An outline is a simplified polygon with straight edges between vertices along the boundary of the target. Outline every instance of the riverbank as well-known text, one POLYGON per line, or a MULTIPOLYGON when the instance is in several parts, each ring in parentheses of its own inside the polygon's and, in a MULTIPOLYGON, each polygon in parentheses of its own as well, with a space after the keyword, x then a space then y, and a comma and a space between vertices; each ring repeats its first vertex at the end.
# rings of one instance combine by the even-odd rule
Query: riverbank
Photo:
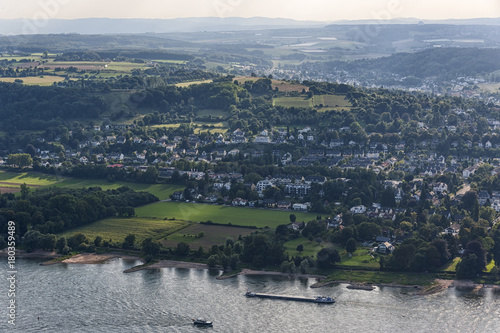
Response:
MULTIPOLYGON (((218 276, 216 279, 223 280, 240 275, 245 276, 259 275, 288 277, 295 278, 313 278, 319 281, 309 286, 312 288, 319 288, 339 284, 347 284, 354 287, 351 289, 371 290, 370 286, 415 289, 417 294, 422 295, 427 295, 434 294, 449 288, 455 288, 459 290, 470 290, 478 292, 484 289, 491 289, 496 292, 500 292, 500 285, 486 284, 479 284, 475 283, 471 280, 454 280, 434 279, 430 280, 425 284, 407 284, 397 283, 398 279, 394 279, 393 282, 387 283, 367 278, 360 280, 359 278, 354 280, 340 279, 326 280, 327 276, 323 275, 292 273, 285 273, 274 271, 269 271, 246 269, 239 271, 218 276)), ((65 258, 55 252, 39 251, 28 252, 21 250, 16 250, 16 258, 23 259, 40 259, 47 260, 40 265, 50 265, 62 263, 69 264, 102 264, 109 260, 117 258, 128 260, 135 260, 143 262, 142 257, 117 252, 105 253, 100 254, 94 253, 84 253, 65 258)), ((129 273, 141 270, 149 269, 170 268, 199 269, 215 269, 222 270, 222 267, 210 267, 206 264, 191 262, 171 260, 162 260, 152 263, 145 263, 123 271, 129 273)), ((7 252, 3 249, 0 253, 0 257, 7 257, 7 252)))
POLYGON ((349 284, 348 288, 353 289, 372 290, 372 288, 367 288, 372 286, 381 287, 402 288, 409 289, 415 289, 418 295, 428 295, 435 294, 450 288, 455 288, 459 290, 468 290, 476 292, 480 292, 481 290, 486 288, 491 289, 496 292, 500 292, 500 285, 484 284, 479 284, 475 283, 471 280, 453 280, 435 279, 433 283, 429 286, 413 285, 407 285, 395 283, 353 283, 352 281, 340 280, 320 281, 310 286, 312 288, 320 288, 340 284, 349 284), (349 288, 349 286, 361 286, 359 287, 349 288), (366 288, 362 287, 366 286, 366 288))
POLYGON ((45 266, 64 263, 65 264, 102 264, 111 259, 118 258, 129 260, 137 260, 142 261, 142 257, 134 256, 118 253, 109 253, 103 254, 89 253, 85 253, 73 255, 68 257, 59 255, 54 252, 46 252, 45 254, 41 253, 30 256, 33 253, 29 253, 22 256, 22 258, 51 259, 40 264, 40 265, 45 266))
POLYGON ((491 289, 496 292, 500 292, 500 285, 488 284, 481 284, 475 283, 471 280, 448 280, 436 279, 436 283, 438 286, 438 291, 449 288, 455 288, 459 290, 467 290, 480 291, 483 289, 491 289))
POLYGON ((111 259, 118 258, 129 260, 137 260, 142 261, 143 259, 139 257, 127 255, 117 253, 95 254, 86 253, 82 254, 78 254, 60 262, 70 264, 101 264, 111 259))
POLYGON ((426 289, 422 286, 414 285, 408 285, 393 283, 372 283, 368 282, 362 283, 344 280, 331 280, 329 281, 320 281, 310 286, 312 288, 320 288, 340 284, 347 284, 352 287, 348 289, 352 289, 373 290, 373 288, 368 288, 373 286, 380 287, 388 287, 403 288, 423 290, 426 289))
POLYGON ((210 269, 209 265, 199 263, 189 262, 170 260, 162 260, 149 264, 145 264, 133 267, 124 271, 124 273, 130 273, 142 270, 150 269, 167 268, 174 268, 197 269, 210 269))
POLYGON ((240 271, 233 274, 223 275, 217 277, 218 280, 222 280, 234 277, 240 275, 259 275, 274 276, 278 276, 298 278, 309 278, 324 279, 327 277, 323 275, 306 274, 290 273, 285 273, 273 271, 254 270, 250 269, 244 269, 240 271))
MULTIPOLYGON (((16 259, 44 259, 49 260, 60 257, 62 256, 54 251, 50 251, 52 252, 46 251, 38 250, 30 252, 23 250, 16 249, 15 255, 16 259)), ((0 257, 7 257, 8 255, 7 249, 2 249, 4 250, 0 250, 0 257)))

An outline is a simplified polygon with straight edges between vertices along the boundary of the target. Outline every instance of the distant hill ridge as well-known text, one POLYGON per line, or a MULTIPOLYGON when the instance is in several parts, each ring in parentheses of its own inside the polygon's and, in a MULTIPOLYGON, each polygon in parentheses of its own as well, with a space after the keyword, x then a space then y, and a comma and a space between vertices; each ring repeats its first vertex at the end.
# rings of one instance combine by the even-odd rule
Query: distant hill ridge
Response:
POLYGON ((399 18, 385 21, 367 20, 345 20, 325 22, 317 21, 303 21, 281 18, 254 17, 250 18, 232 17, 225 18, 215 17, 202 17, 197 18, 157 19, 122 19, 100 18, 90 18, 66 20, 62 19, 53 19, 37 23, 27 19, 0 19, 0 34, 5 35, 67 33, 92 34, 131 33, 141 33, 152 32, 156 33, 179 32, 222 31, 255 30, 274 28, 321 27, 329 25, 352 25, 381 23, 386 24, 417 24, 421 21, 426 24, 481 25, 500 25, 500 18, 485 18, 454 20, 421 20, 417 18, 399 18))

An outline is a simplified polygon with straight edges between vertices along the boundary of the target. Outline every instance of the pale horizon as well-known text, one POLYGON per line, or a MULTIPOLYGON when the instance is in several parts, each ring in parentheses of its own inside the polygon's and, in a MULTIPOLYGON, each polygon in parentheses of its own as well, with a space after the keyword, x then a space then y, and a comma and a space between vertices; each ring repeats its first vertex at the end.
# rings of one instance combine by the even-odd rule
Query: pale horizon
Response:
POLYGON ((438 1, 422 0, 418 2, 407 0, 353 0, 348 3, 337 1, 311 0, 305 4, 302 0, 185 0, 181 3, 170 0, 144 0, 140 2, 129 0, 108 0, 104 2, 97 0, 0 0, 0 19, 17 19, 21 18, 32 20, 100 18, 123 19, 165 19, 207 17, 241 17, 245 18, 258 17, 291 19, 303 21, 314 21, 329 22, 343 20, 384 20, 406 18, 425 20, 467 19, 480 18, 500 18, 500 0, 478 0, 473 3, 469 0, 442 0, 438 1))

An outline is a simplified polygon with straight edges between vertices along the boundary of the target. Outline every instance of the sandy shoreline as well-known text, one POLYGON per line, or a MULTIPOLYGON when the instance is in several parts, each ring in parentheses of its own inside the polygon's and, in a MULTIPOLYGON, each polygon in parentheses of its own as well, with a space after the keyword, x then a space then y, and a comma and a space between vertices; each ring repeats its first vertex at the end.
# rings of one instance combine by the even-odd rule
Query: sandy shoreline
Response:
POLYGON ((71 257, 60 262, 70 264, 101 264, 111 259, 118 258, 130 260, 138 260, 142 261, 142 258, 134 256, 120 254, 116 253, 104 254, 94 254, 87 253, 83 254, 79 254, 71 257))
POLYGON ((130 273, 142 270, 150 269, 167 268, 174 268, 197 269, 210 269, 209 265, 199 263, 168 260, 162 260, 148 265, 146 264, 135 266, 124 271, 124 273, 130 273))
POLYGON ((325 279, 326 277, 327 276, 319 275, 307 274, 289 273, 285 273, 273 271, 267 271, 247 269, 243 269, 242 271, 232 274, 224 275, 217 277, 218 280, 222 280, 226 279, 240 275, 258 275, 275 276, 279 276, 299 278, 308 278, 325 279))

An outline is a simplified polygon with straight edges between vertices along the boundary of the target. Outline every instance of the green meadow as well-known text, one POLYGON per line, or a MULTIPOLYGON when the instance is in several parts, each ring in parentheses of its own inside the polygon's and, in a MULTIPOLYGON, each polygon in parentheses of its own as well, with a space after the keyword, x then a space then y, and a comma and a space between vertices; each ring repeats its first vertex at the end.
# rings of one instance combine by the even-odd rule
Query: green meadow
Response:
POLYGON ((161 184, 148 184, 125 182, 110 182, 106 180, 92 179, 91 180, 70 178, 56 184, 54 185, 60 187, 77 188, 100 187, 104 190, 115 189, 122 186, 126 186, 136 191, 145 191, 157 196, 161 200, 168 199, 173 192, 184 189, 184 187, 179 185, 161 184))
POLYGON ((176 232, 170 235, 165 239, 161 240, 162 244, 167 247, 173 247, 177 245, 177 243, 182 242, 188 243, 192 249, 198 249, 201 245, 204 249, 208 249, 213 245, 219 245, 224 243, 228 239, 238 240, 239 236, 244 236, 248 235, 254 231, 253 229, 230 226, 225 226, 201 224, 195 223, 197 224, 192 224, 187 227, 176 232), (198 237, 199 233, 203 233, 203 237, 198 237))
POLYGON ((110 182, 106 180, 98 179, 84 179, 63 177, 61 176, 49 175, 33 172, 25 172, 19 173, 0 170, 0 187, 7 188, 18 187, 25 182, 30 187, 46 187, 51 186, 73 188, 80 188, 99 187, 105 190, 118 188, 122 186, 126 186, 136 191, 145 191, 157 196, 161 200, 168 199, 173 192, 184 189, 184 187, 180 185, 160 184, 148 184, 125 182, 110 182))
POLYGON ((362 248, 357 250, 350 256, 345 251, 341 252, 341 263, 338 263, 339 266, 353 266, 367 268, 372 268, 376 269, 381 268, 377 257, 373 257, 369 254, 371 249, 362 248))
MULTIPOLYGON (((221 224, 229 224, 243 226, 254 226, 260 228, 268 227, 275 228, 281 224, 286 224, 290 223, 289 216, 292 212, 271 210, 237 207, 191 203, 167 202, 159 202, 136 208, 136 214, 140 217, 173 218, 182 220, 195 222, 210 221, 221 224)), ((297 221, 308 221, 316 218, 316 214, 293 212, 297 216, 297 221)))
POLYGON ((304 257, 309 256, 315 258, 317 253, 323 248, 328 245, 323 242, 318 244, 315 240, 311 241, 304 237, 300 237, 295 239, 288 241, 283 244, 286 250, 290 256, 300 256, 304 257), (297 246, 301 244, 303 245, 303 251, 300 252, 296 250, 297 246))
POLYGON ((25 183, 29 186, 35 187, 44 186, 49 186, 61 181, 60 177, 33 172, 25 172, 19 173, 0 170, 0 187, 17 187, 24 183, 25 183))
POLYGON ((188 226, 188 222, 176 220, 165 220, 149 218, 141 218, 133 217, 131 218, 109 218, 97 221, 91 224, 70 230, 59 235, 67 238, 77 233, 82 233, 92 240, 94 240, 96 236, 100 236, 107 241, 111 239, 114 242, 123 242, 127 235, 132 234, 136 235, 136 244, 147 238, 151 237, 156 240, 164 239, 173 233, 188 226))
POLYGON ((304 96, 292 97, 278 97, 273 99, 273 105, 278 106, 286 107, 309 108, 316 108, 322 111, 333 109, 342 108, 349 108, 353 105, 347 100, 346 100, 344 95, 316 95, 311 98, 306 97, 308 96, 302 95, 304 96), (320 108, 319 105, 324 105, 320 108))

